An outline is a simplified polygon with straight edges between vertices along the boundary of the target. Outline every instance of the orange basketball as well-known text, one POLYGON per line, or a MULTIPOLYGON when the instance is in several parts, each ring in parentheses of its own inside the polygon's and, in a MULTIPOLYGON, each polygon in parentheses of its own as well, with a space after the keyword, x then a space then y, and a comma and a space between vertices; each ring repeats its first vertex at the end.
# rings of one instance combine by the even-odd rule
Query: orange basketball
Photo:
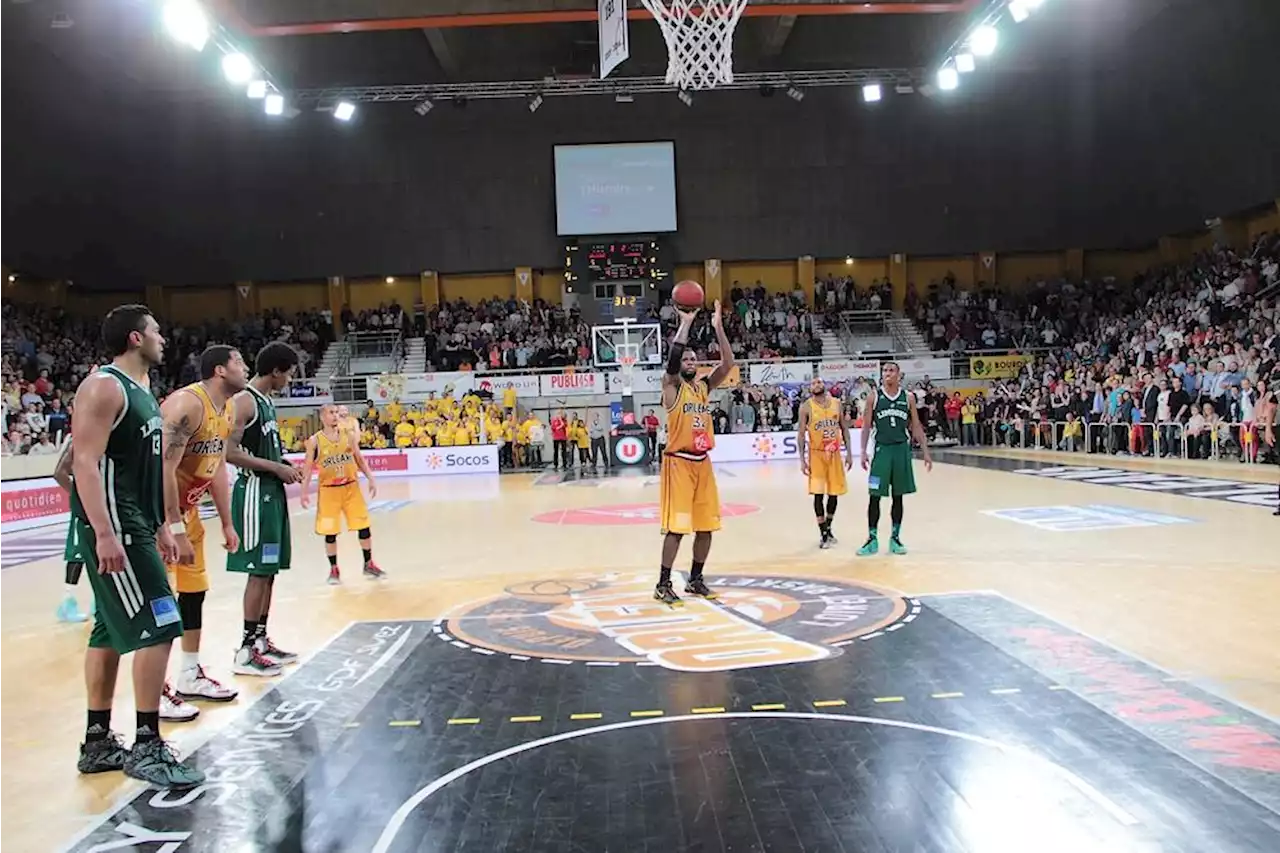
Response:
POLYGON ((699 308, 703 306, 705 298, 702 286, 695 281, 685 280, 675 285, 672 292, 672 299, 677 306, 688 309, 699 308))

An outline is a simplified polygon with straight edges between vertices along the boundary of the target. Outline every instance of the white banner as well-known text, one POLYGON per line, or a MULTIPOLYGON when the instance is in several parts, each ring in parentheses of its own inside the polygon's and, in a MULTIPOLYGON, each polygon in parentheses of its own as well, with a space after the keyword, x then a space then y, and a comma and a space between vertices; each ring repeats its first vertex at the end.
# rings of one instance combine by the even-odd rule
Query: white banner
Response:
POLYGON ((534 374, 508 375, 504 374, 488 376, 480 374, 476 376, 476 388, 481 391, 489 391, 500 402, 504 391, 510 387, 514 387, 518 398, 531 398, 538 397, 540 392, 540 384, 538 375, 534 374))
POLYGON ((876 360, 843 360, 839 361, 824 361, 819 364, 818 372, 820 377, 829 382, 839 382, 850 381, 862 378, 874 381, 878 379, 880 374, 880 362, 876 360))
POLYGON ((904 379, 911 380, 922 380, 927 378, 931 380, 945 380, 951 378, 951 361, 946 358, 925 358, 919 359, 901 360, 897 362, 901 369, 904 379))
MULTIPOLYGON (((798 448, 795 431, 763 433, 732 433, 715 436, 715 446, 709 455, 715 463, 751 461, 798 460, 798 448)), ((860 450, 860 429, 850 429, 849 434, 856 466, 860 450)))
POLYGON ((375 404, 385 404, 397 399, 403 402, 419 402, 426 399, 428 394, 433 393, 438 397, 459 397, 475 388, 476 376, 473 372, 460 371, 420 374, 385 374, 367 379, 367 398, 373 400, 375 404))
MULTIPOLYGON (((633 393, 651 393, 660 392, 662 387, 661 382, 665 371, 660 369, 656 370, 638 369, 633 371, 633 393)), ((624 379, 622 374, 619 370, 608 374, 608 392, 612 394, 621 394, 624 389, 624 379)))
POLYGON ((540 377, 540 396, 556 398, 561 397, 608 393, 605 374, 594 372, 559 374, 545 374, 540 377))
POLYGON ((598 0, 600 67, 600 76, 603 80, 615 68, 629 57, 629 38, 626 0, 598 0))
POLYGON ((750 365, 749 376, 750 384, 808 383, 813 378, 813 365, 809 362, 778 362, 774 363, 758 363, 750 365))

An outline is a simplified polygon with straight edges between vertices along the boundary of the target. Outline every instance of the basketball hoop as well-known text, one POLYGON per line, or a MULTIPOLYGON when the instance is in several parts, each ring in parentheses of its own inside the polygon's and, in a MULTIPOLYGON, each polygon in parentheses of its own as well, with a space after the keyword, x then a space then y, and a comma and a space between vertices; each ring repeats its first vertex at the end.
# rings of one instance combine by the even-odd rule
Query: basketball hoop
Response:
POLYGON ((747 0, 640 0, 659 23, 668 51, 666 82, 683 90, 713 89, 717 84, 733 82, 732 47, 734 30, 747 4, 747 0))
POLYGON ((628 373, 632 371, 637 360, 634 356, 619 356, 618 361, 620 366, 624 373, 628 373))

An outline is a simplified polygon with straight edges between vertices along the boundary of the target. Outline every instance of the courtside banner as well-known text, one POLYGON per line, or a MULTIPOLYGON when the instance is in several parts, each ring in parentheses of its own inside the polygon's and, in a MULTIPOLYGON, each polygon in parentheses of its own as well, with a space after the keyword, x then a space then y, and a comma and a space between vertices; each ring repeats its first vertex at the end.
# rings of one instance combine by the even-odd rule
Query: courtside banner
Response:
POLYGON ((976 356, 970 357, 970 377, 976 379, 1016 378, 1020 373, 1023 367, 1033 361, 1033 356, 1025 355, 1001 355, 997 356, 976 356))
POLYGON ((0 515, 0 531, 5 533, 69 521, 70 496, 50 477, 7 482, 0 486, 2 497, 2 511, 0 515))
POLYGON ((378 404, 384 404, 396 400, 403 402, 421 402, 433 393, 438 397, 448 396, 458 398, 476 388, 477 377, 474 372, 459 371, 418 374, 385 374, 367 379, 367 398, 378 404))
POLYGON ((751 363, 749 370, 749 377, 752 384, 758 385, 763 384, 767 385, 793 383, 807 383, 813 378, 813 364, 808 362, 751 363))
MULTIPOLYGON (((790 460, 798 463, 798 446, 795 432, 774 432, 770 433, 729 433, 715 436, 715 446, 710 454, 712 461, 718 463, 757 461, 790 460)), ((856 464, 860 451, 860 429, 850 429, 849 433, 856 464)))
POLYGON ((514 388, 518 398, 537 398, 540 393, 540 384, 538 375, 534 374, 516 375, 501 375, 487 376, 483 374, 477 374, 475 382, 477 390, 490 392, 500 401, 506 389, 514 388))
POLYGON ((943 380, 951 378, 951 361, 946 358, 926 358, 924 359, 914 359, 900 360, 896 362, 900 367, 903 378, 909 380, 943 380))
POLYGON ((608 393, 606 375, 598 372, 578 372, 562 374, 545 374, 540 377, 541 396, 554 398, 608 393))
POLYGON ((827 382, 840 382, 853 381, 861 378, 873 381, 878 380, 880 373, 880 362, 876 360, 837 360, 835 361, 824 361, 819 364, 818 375, 827 382))
MULTIPOLYGON (((662 388, 662 378, 666 371, 659 369, 638 369, 633 371, 632 380, 633 384, 632 393, 649 393, 660 392, 662 388)), ((619 371, 608 373, 608 392, 612 394, 621 394, 624 390, 624 378, 622 373, 619 371)))

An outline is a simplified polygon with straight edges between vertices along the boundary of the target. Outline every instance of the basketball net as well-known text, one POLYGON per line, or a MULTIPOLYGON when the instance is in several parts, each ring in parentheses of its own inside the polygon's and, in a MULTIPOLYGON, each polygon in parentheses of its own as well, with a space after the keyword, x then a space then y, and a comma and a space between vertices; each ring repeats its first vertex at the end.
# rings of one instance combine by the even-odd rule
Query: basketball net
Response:
POLYGON ((734 30, 747 4, 747 0, 640 0, 658 22, 668 49, 667 83, 685 90, 711 89, 719 84, 733 82, 732 47, 734 30))
POLYGON ((618 353, 617 358, 623 380, 624 395, 632 395, 633 387, 633 371, 638 359, 639 344, 624 343, 618 345, 618 353))

